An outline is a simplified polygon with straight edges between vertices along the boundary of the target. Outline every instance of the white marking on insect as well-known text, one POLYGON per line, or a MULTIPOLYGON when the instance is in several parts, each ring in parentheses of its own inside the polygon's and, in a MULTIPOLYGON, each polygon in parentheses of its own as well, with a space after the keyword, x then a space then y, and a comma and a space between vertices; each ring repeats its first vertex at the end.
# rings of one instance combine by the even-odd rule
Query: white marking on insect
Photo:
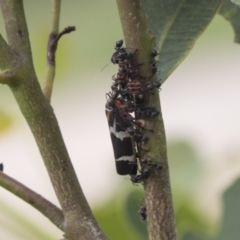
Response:
POLYGON ((115 160, 118 161, 129 161, 134 162, 135 160, 134 155, 130 156, 123 156, 115 160))
POLYGON ((114 119, 113 127, 110 126, 109 128, 111 133, 116 136, 116 137, 122 141, 124 140, 124 138, 130 137, 129 133, 126 131, 120 131, 116 132, 116 126, 117 122, 116 124, 116 119, 114 119))

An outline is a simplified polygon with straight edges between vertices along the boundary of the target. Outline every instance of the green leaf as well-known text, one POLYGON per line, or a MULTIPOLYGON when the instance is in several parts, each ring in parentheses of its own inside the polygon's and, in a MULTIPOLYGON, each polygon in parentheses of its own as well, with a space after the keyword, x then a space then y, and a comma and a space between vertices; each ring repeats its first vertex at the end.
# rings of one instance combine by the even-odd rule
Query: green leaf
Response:
POLYGON ((224 212, 222 226, 220 227, 220 231, 217 237, 215 238, 204 237, 200 238, 201 237, 196 237, 195 233, 189 232, 184 236, 182 240, 204 240, 208 239, 217 240, 234 240, 239 239, 240 233, 240 229, 239 225, 240 221, 240 210, 239 206, 240 200, 240 177, 224 194, 224 212))
MULTIPOLYGON (((208 234, 209 231, 210 233, 211 226, 206 218, 196 207, 193 199, 192 201, 191 197, 186 199, 186 200, 182 205, 180 209, 176 212, 176 223, 179 237, 180 236, 191 230, 195 233, 198 232, 204 234, 208 234)), ((191 238, 195 240, 197 238, 191 238)))
POLYGON ((54 238, 54 234, 51 233, 51 231, 47 231, 37 222, 37 218, 35 222, 34 222, 24 215, 18 211, 17 206, 12 206, 8 203, 3 202, 0 198, 0 204, 1 214, 0 218, 1 226, 5 230, 10 232, 11 236, 16 236, 12 239, 31 239, 38 240, 42 239, 46 240, 50 240, 54 238))
POLYGON ((206 234, 210 233, 211 225, 206 216, 203 215, 197 203, 195 203, 198 190, 204 176, 204 168, 201 159, 198 155, 193 146, 188 142, 184 140, 176 140, 168 143, 168 155, 169 161, 172 191, 173 193, 174 206, 176 217, 176 223, 178 235, 179 237, 183 236, 186 232, 193 230, 196 232, 201 232, 206 234))
POLYGON ((197 236, 194 234, 190 232, 186 234, 182 239, 183 240, 205 240, 209 239, 209 238, 198 236, 197 236))
POLYGON ((141 221, 138 212, 140 208, 140 207, 144 205, 144 196, 143 191, 141 191, 138 189, 136 189, 129 193, 126 199, 126 201, 124 205, 125 207, 125 212, 131 224, 142 237, 142 239, 146 239, 148 238, 147 225, 146 221, 141 221))
MULTIPOLYGON (((233 28, 235 35, 234 41, 237 43, 240 43, 240 7, 233 3, 229 0, 224 0, 222 5, 220 9, 219 10, 219 14, 223 16, 226 20, 230 21, 231 24, 233 28)), ((235 0, 239 5, 240 0, 235 0)))
MULTIPOLYGON (((129 223, 128 214, 124 211, 126 211, 125 202, 122 195, 123 194, 116 193, 114 197, 105 204, 102 206, 94 209, 94 215, 96 219, 100 226, 106 234, 110 240, 121 240, 125 239, 138 240, 142 240, 146 238, 141 238, 141 232, 136 231, 131 225, 130 221, 129 223)), ((136 214, 137 216, 137 211, 136 214)))
MULTIPOLYGON (((173 192, 177 192, 180 191, 184 200, 186 196, 182 195, 192 195, 196 188, 196 185, 201 182, 201 177, 203 169, 202 162, 197 153, 193 147, 190 143, 184 140, 177 140, 168 142, 168 153, 169 163, 171 171, 170 170, 171 183, 173 188, 173 192)), ((176 199, 180 200, 179 198, 176 199)))
POLYGON ((240 0, 231 0, 232 2, 240 6, 240 0))
POLYGON ((203 0, 199 1, 187 0, 152 0, 150 1, 142 1, 147 17, 150 30, 156 35, 156 43, 161 53, 160 54, 159 65, 161 71, 157 73, 160 78, 163 83, 167 78, 184 59, 193 47, 195 42, 211 21, 218 9, 221 3, 221 0, 203 0))
POLYGON ((239 225, 240 221, 240 209, 239 205, 240 201, 240 177, 224 194, 224 212, 222 225, 220 231, 219 237, 216 238, 216 240, 233 240, 240 239, 240 229, 239 225))

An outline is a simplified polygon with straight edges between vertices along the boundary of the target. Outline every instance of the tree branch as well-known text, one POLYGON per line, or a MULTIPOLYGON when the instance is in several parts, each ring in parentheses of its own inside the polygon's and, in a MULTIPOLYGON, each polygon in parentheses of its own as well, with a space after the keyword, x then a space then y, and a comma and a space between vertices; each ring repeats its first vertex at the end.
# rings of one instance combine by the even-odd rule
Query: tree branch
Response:
MULTIPOLYGON (((149 240, 175 240, 176 238, 174 215, 169 176, 166 146, 166 140, 163 119, 162 119, 159 95, 155 89, 155 94, 151 96, 148 92, 144 93, 144 97, 145 101, 142 107, 154 107, 160 111, 160 115, 156 118, 150 120, 145 118, 146 124, 146 128, 155 130, 151 136, 147 145, 148 150, 139 149, 140 157, 146 158, 155 161, 161 160, 163 168, 160 172, 151 172, 149 179, 144 181, 144 187, 146 198, 146 203, 148 224, 149 240)), ((141 5, 141 0, 117 0, 118 9, 121 21, 126 44, 128 48, 139 49, 135 55, 135 64, 140 63, 145 63, 141 69, 141 74, 144 76, 151 76, 150 55, 153 44, 154 36, 148 29, 145 15, 141 5)))
POLYGON ((7 35, 8 43, 13 52, 17 53, 18 54, 20 55, 24 63, 26 58, 33 69, 33 63, 30 44, 29 40, 28 31, 23 6, 22 0, 14 1, 16 0, 0 0, 0 4, 2 11, 3 18, 5 23, 5 27, 7 35))
POLYGON ((10 48, 0 33, 0 54, 1 52, 0 57, 0 69, 5 70, 10 66, 13 64, 12 58, 13 60, 14 55, 10 48))
POLYGON ((61 230, 64 231, 63 225, 64 223, 64 219, 62 211, 57 207, 53 204, 35 192, 25 186, 12 178, 1 172, 0 173, 0 186, 1 186, 7 190, 14 194, 21 199, 31 205, 45 216, 55 225, 61 230))
POLYGON ((45 98, 43 94, 36 76, 32 61, 31 51, 28 36, 24 13, 22 0, 0 0, 1 5, 5 21, 5 25, 8 37, 9 44, 21 58, 23 64, 19 65, 16 74, 14 84, 9 85, 19 106, 21 111, 25 118, 33 134, 43 159, 56 194, 60 203, 64 216, 64 229, 66 234, 66 238, 73 240, 106 240, 107 238, 98 225, 95 219, 83 193, 71 162, 59 128, 58 123, 51 106, 45 98))

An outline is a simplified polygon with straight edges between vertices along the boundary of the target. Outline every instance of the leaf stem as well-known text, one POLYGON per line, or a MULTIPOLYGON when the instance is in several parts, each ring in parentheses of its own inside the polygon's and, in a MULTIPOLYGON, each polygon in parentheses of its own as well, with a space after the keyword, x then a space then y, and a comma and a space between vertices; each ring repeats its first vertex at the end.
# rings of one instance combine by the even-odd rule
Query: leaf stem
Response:
MULTIPOLYGON (((166 140, 164 126, 161 111, 160 101, 158 92, 155 89, 155 94, 144 93, 144 103, 142 107, 153 107, 160 111, 160 115, 156 118, 152 119, 145 119, 147 129, 153 129, 154 131, 149 140, 147 146, 147 150, 139 149, 139 153, 140 157, 157 161, 161 160, 163 168, 159 173, 152 171, 149 178, 144 183, 144 187, 146 198, 146 202, 149 239, 152 240, 176 240, 176 233, 174 215, 171 191, 169 176, 167 156, 166 140)), ((146 17, 140 0, 117 0, 118 9, 121 21, 126 44, 128 48, 139 49, 135 55, 135 64, 140 63, 145 63, 141 69, 141 74, 144 76, 152 76, 150 61, 151 48, 153 47, 154 35, 148 29, 146 17)), ((155 78, 151 78, 152 82, 155 78)))

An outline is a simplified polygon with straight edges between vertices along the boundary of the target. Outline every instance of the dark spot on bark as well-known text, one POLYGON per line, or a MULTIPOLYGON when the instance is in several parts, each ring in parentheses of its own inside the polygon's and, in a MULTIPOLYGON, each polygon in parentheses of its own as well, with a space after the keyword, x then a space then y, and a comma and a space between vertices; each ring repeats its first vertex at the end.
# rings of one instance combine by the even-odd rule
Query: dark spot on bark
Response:
POLYGON ((64 158, 64 160, 62 160, 62 170, 65 171, 67 170, 68 166, 67 162, 64 158))
POLYGON ((24 36, 23 35, 23 32, 20 30, 18 31, 17 32, 20 37, 24 36))
POLYGON ((29 203, 32 205, 34 205, 34 201, 31 199, 29 199, 29 203))

